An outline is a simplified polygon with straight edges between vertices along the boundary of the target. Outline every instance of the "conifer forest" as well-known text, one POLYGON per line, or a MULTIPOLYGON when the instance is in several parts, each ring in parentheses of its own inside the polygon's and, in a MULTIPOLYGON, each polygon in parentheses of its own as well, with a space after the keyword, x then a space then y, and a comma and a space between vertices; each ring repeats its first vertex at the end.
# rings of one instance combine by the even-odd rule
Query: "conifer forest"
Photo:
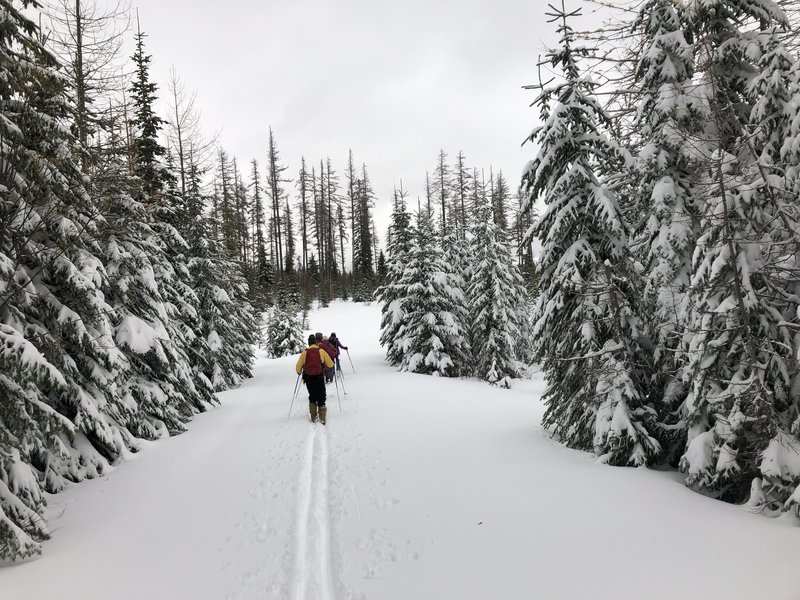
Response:
POLYGON ((800 518, 800 2, 793 0, 557 0, 540 8, 555 41, 531 66, 519 102, 530 104, 528 121, 517 124, 527 165, 473 164, 459 148, 419 147, 431 168, 410 174, 420 194, 408 192, 408 180, 376 181, 369 173, 370 158, 342 138, 345 162, 318 155, 287 156, 280 144, 293 133, 272 128, 267 114, 253 124, 263 142, 260 156, 234 156, 201 119, 202 100, 174 69, 166 86, 155 82, 145 19, 127 4, 107 5, 90 0, 0 0, 0 562, 35 558, 53 532, 44 517, 47 498, 78 482, 101 477, 151 441, 184 433, 195 416, 219 405, 218 392, 235 389, 250 377, 259 351, 271 359, 296 355, 306 348, 309 312, 338 302, 373 303, 380 309, 380 345, 394 370, 446 378, 472 378, 504 390, 541 369, 545 382, 543 427, 559 444, 589 453, 604 464, 675 472, 694 492, 766 515, 800 518), (378 207, 391 207, 388 223, 377 218, 378 207), (605 17, 587 26, 592 10, 605 17))

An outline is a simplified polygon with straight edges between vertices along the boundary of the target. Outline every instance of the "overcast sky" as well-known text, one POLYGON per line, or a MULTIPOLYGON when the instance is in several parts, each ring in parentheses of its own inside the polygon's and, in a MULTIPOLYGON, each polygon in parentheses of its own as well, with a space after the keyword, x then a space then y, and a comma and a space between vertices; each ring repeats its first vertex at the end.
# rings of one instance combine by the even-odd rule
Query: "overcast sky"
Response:
POLYGON ((263 164, 267 149, 268 127, 272 127, 289 174, 295 179, 301 155, 314 162, 329 155, 341 175, 350 147, 359 163, 366 162, 378 200, 377 223, 383 240, 392 188, 401 178, 413 201, 424 192, 425 171, 433 171, 440 147, 452 158, 462 149, 470 166, 503 170, 513 188, 533 150, 519 145, 536 122, 536 112, 529 107, 534 95, 521 87, 536 80, 536 62, 546 45, 552 45, 554 34, 544 15, 546 3, 541 0, 196 0, 135 0, 153 61, 152 75, 164 97, 169 71, 173 65, 189 90, 196 90, 206 130, 222 129, 221 144, 243 164, 255 157, 263 164))

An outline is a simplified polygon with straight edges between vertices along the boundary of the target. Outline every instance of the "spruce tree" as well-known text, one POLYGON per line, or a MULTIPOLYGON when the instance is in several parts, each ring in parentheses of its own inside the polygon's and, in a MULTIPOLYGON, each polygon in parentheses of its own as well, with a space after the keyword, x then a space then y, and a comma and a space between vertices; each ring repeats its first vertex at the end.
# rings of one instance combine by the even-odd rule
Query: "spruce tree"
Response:
POLYGON ((459 151, 452 173, 452 207, 450 212, 452 216, 452 220, 448 230, 456 235, 459 239, 463 240, 468 228, 468 215, 470 200, 469 202, 470 193, 475 191, 478 185, 477 180, 469 172, 463 151, 459 151))
POLYGON ((526 357, 517 355, 521 336, 528 334, 528 309, 524 285, 507 244, 503 241, 501 228, 493 221, 493 208, 488 198, 484 196, 482 205, 477 207, 470 248, 472 269, 466 291, 469 314, 469 338, 474 374, 494 385, 506 388, 510 387, 511 380, 520 376, 519 360, 525 361, 526 357))
POLYGON ((96 241, 99 216, 75 159, 82 149, 69 132, 68 116, 72 111, 53 57, 42 47, 36 26, 22 11, 33 4, 25 1, 19 6, 4 0, 0 1, 0 115, 0 158, 4 167, 0 171, 0 295, 0 559, 22 558, 38 553, 48 531, 40 516, 44 502, 41 487, 53 492, 63 487, 63 478, 78 480, 105 472, 106 465, 133 445, 128 433, 105 412, 107 407, 118 404, 117 369, 125 360, 114 348, 112 328, 107 316, 110 310, 99 288, 105 275, 96 241))
POLYGON ((435 201, 439 206, 441 211, 441 218, 439 222, 440 228, 440 232, 444 234, 448 224, 447 216, 451 195, 451 175, 449 167, 447 163, 447 155, 443 149, 439 152, 437 164, 433 176, 433 194, 435 201))
POLYGON ((465 305, 461 288, 451 286, 451 267, 447 264, 440 239, 434 230, 433 216, 422 210, 417 215, 415 233, 404 271, 397 285, 402 299, 401 309, 403 314, 402 328, 393 344, 402 354, 400 369, 405 371, 451 377, 464 374, 465 334, 465 321, 461 312, 453 309, 465 305))
POLYGON ((568 446, 592 451, 605 462, 616 465, 642 465, 658 455, 661 447, 649 432, 654 410, 647 403, 645 379, 637 367, 644 353, 638 342, 639 324, 633 302, 638 292, 629 253, 626 227, 614 193, 600 179, 618 169, 621 152, 600 130, 611 122, 594 95, 596 84, 580 73, 579 60, 588 55, 588 49, 574 46, 574 33, 567 20, 580 12, 567 12, 562 3, 561 10, 551 7, 550 22, 558 22, 560 48, 547 54, 549 64, 563 73, 563 78, 549 87, 543 87, 534 104, 539 105, 542 125, 536 127, 528 139, 539 147, 538 155, 527 167, 523 177, 529 209, 541 195, 547 208, 533 230, 542 245, 539 295, 534 311, 536 352, 547 378, 546 409, 543 421, 568 446))
POLYGON ((401 286, 401 280, 409 262, 412 242, 414 233, 406 207, 405 192, 395 190, 387 246, 388 257, 385 283, 375 291, 375 297, 382 305, 380 344, 385 348, 387 361, 394 366, 400 365, 403 357, 403 349, 400 343, 406 322, 405 297, 405 288, 401 286))
POLYGON ((303 324, 296 311, 297 305, 286 307, 276 305, 268 311, 264 336, 265 349, 269 357, 274 358, 296 355, 305 348, 305 342, 303 338, 303 324))
POLYGON ((135 74, 131 89, 134 112, 133 131, 133 171, 140 181, 140 189, 137 199, 148 211, 152 220, 150 225, 156 233, 159 246, 167 260, 154 264, 154 275, 164 300, 166 333, 172 353, 169 367, 159 373, 153 373, 153 379, 175 381, 176 393, 168 404, 153 405, 153 409, 161 413, 153 416, 165 422, 174 411, 185 421, 213 401, 212 390, 205 385, 205 381, 196 379, 191 357, 195 337, 201 328, 198 297, 192 287, 192 281, 188 266, 189 248, 182 231, 188 231, 190 224, 186 203, 181 201, 175 177, 163 161, 166 151, 157 138, 164 121, 155 114, 153 105, 156 100, 157 86, 150 81, 149 73, 151 57, 145 53, 144 44, 145 35, 140 29, 136 36, 136 48, 133 58, 135 74))
POLYGON ((277 272, 278 279, 282 280, 285 267, 284 242, 281 213, 285 194, 282 184, 288 181, 283 175, 287 168, 281 164, 281 158, 273 132, 270 126, 268 141, 269 147, 267 161, 267 183, 266 192, 271 204, 271 212, 273 251, 272 256, 277 272))
POLYGON ((149 224, 150 218, 143 206, 131 196, 136 193, 138 180, 125 174, 124 167, 116 158, 119 140, 112 139, 108 154, 94 172, 95 189, 102 202, 105 219, 98 232, 107 275, 103 289, 106 300, 112 308, 110 315, 117 347, 126 360, 119 387, 122 405, 113 415, 116 421, 123 424, 138 437, 153 439, 168 431, 182 431, 186 415, 179 410, 183 403, 179 383, 172 374, 172 362, 177 359, 169 335, 168 310, 154 273, 167 261, 155 233, 149 224))
POLYGON ((251 175, 252 203, 251 219, 254 229, 253 243, 254 247, 254 278, 250 289, 253 307, 258 311, 264 311, 269 304, 270 287, 273 282, 266 255, 266 240, 264 232, 265 212, 257 160, 253 159, 251 163, 252 168, 251 175))
POLYGON ((202 369, 197 378, 215 391, 221 391, 235 387, 244 379, 250 377, 253 359, 253 346, 257 341, 258 322, 254 310, 248 301, 249 291, 238 264, 225 256, 220 243, 211 237, 211 225, 205 213, 206 199, 201 190, 200 175, 196 165, 191 164, 187 198, 191 227, 186 236, 191 241, 190 252, 192 257, 188 267, 192 285, 198 300, 198 313, 200 328, 195 338, 195 347, 202 369))
POLYGON ((362 176, 354 182, 353 187, 356 214, 354 219, 355 235, 353 242, 354 251, 353 272, 354 287, 353 296, 354 301, 364 301, 372 297, 374 289, 373 244, 371 210, 374 205, 374 194, 364 165, 362 169, 362 176))
POLYGON ((379 252, 376 270, 376 277, 377 283, 379 287, 385 284, 388 274, 388 266, 387 262, 386 257, 383 250, 380 250, 379 252))
POLYGON ((509 229, 508 220, 508 205, 510 197, 510 192, 508 184, 502 170, 497 173, 496 177, 490 176, 491 188, 491 198, 493 210, 492 216, 495 223, 500 229, 504 236, 509 229))
MULTIPOLYGON (((684 407, 689 440, 680 464, 688 484, 729 502, 744 501, 758 483, 767 456, 775 460, 774 444, 790 440, 791 432, 783 429, 787 416, 797 414, 797 398, 792 385, 797 373, 787 319, 797 320, 797 299, 785 261, 797 252, 798 230, 795 201, 785 188, 784 167, 775 161, 797 111, 784 84, 795 60, 781 47, 780 30, 788 25, 776 2, 763 0, 747 2, 712 2, 713 15, 697 15, 692 25, 701 56, 699 77, 706 91, 699 105, 706 119, 700 140, 706 144, 707 165, 704 172, 702 230, 695 253, 687 316, 686 377, 690 390, 684 407)), ((769 494, 785 501, 789 490, 772 489, 769 494)))
POLYGON ((665 424, 658 436, 665 448, 667 460, 675 464, 675 455, 685 443, 685 428, 676 425, 681 419, 678 409, 687 392, 682 380, 685 363, 677 351, 682 337, 686 295, 691 275, 691 262, 698 235, 699 213, 694 187, 699 164, 692 154, 695 143, 687 143, 689 132, 699 120, 693 107, 691 81, 694 70, 694 52, 685 32, 688 25, 685 5, 667 0, 649 0, 640 10, 634 27, 642 33, 643 45, 635 73, 636 92, 640 98, 634 125, 641 136, 640 147, 635 167, 631 172, 634 199, 631 211, 640 222, 635 235, 644 269, 644 295, 642 304, 648 311, 647 332, 654 345, 655 372, 651 383, 652 395, 661 400, 657 406, 660 421, 665 424))

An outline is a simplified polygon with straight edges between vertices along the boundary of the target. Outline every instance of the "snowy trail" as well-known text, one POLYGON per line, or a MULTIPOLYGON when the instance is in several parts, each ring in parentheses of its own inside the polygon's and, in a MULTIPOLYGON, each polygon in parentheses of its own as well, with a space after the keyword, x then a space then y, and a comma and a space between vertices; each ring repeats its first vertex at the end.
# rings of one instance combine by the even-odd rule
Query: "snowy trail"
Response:
POLYGON ((220 394, 221 405, 195 418, 186 433, 145 445, 143 451, 102 478, 76 485, 48 499, 48 518, 53 534, 40 559, 0 570, 0 600, 322 600, 467 600, 543 598, 609 600, 665 599, 798 600, 800 587, 798 528, 790 518, 768 519, 696 494, 681 484, 680 474, 608 467, 556 443, 540 428, 542 380, 518 382, 511 390, 496 390, 480 382, 401 374, 385 364, 377 339, 379 308, 338 303, 311 314, 311 331, 337 331, 350 349, 357 373, 345 362, 347 395, 341 392, 342 413, 333 388, 328 388, 328 425, 310 425, 304 388, 299 389, 291 419, 287 415, 296 379, 293 358, 256 361, 253 377, 240 388, 220 394), (731 549, 752 549, 746 561, 732 559, 731 549))
POLYGON ((323 425, 311 425, 306 444, 305 458, 300 473, 298 485, 298 497, 294 546, 295 550, 294 567, 292 582, 292 599, 297 600, 334 600, 334 588, 331 575, 331 539, 328 499, 329 486, 328 477, 328 448, 327 433, 323 425))
POLYGON ((312 426, 306 442, 305 456, 299 478, 298 487, 298 511, 296 517, 296 524, 294 544, 294 555, 293 592, 292 597, 296 600, 305 600, 309 567, 308 554, 309 554, 308 529, 311 507, 313 479, 313 466, 316 432, 316 428, 312 426))

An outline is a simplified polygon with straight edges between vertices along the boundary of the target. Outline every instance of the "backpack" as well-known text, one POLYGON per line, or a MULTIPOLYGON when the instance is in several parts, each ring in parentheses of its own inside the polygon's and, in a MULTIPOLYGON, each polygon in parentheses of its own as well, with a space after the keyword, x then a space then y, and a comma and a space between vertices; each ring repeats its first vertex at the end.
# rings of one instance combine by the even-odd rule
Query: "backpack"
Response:
POLYGON ((337 357, 340 351, 329 341, 322 341, 319 345, 325 350, 332 359, 337 357))
POLYGON ((304 375, 313 376, 323 375, 324 371, 324 367, 322 362, 319 348, 313 347, 307 348, 305 362, 303 368, 304 375))

